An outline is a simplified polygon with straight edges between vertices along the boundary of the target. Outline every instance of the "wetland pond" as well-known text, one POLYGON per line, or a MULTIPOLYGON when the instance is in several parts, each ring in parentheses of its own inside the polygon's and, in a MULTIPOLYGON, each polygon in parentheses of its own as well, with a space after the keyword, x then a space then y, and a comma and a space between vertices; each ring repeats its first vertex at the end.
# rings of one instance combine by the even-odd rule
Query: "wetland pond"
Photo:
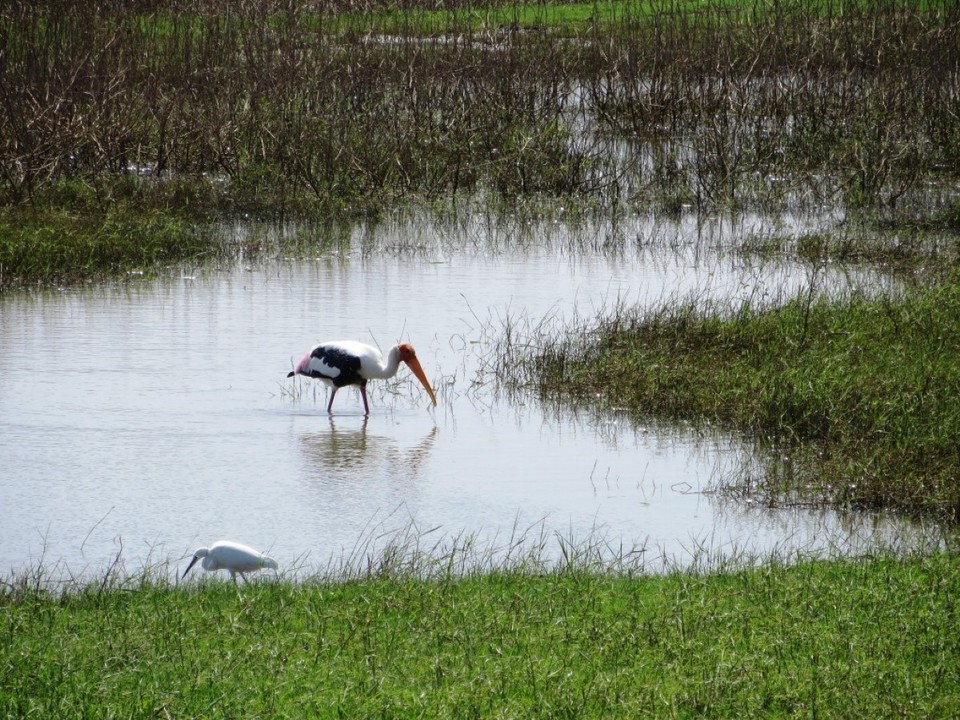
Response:
MULTIPOLYGON (((71 578, 98 577, 119 558, 126 570, 158 566, 173 575, 185 568, 184 554, 223 537, 244 542, 275 556, 284 572, 296 575, 361 563, 391 545, 438 553, 460 546, 495 564, 532 548, 547 560, 584 547, 654 570, 749 554, 854 553, 928 532, 894 517, 805 508, 760 508, 711 491, 757 451, 732 436, 681 426, 637 426, 615 415, 542 407, 535 399, 504 395, 490 378, 503 332, 548 325, 561 329, 620 305, 650 305, 692 297, 730 301, 791 296, 810 283, 810 269, 790 262, 760 261, 730 250, 740 236, 800 232, 802 222, 676 218, 664 222, 640 215, 629 224, 528 222, 471 214, 452 222, 416 215, 359 228, 337 250, 299 257, 181 268, 162 278, 132 277, 123 283, 0 295, 0 567, 5 575, 39 568, 71 578), (293 361, 318 340, 352 338, 387 347, 402 339, 413 343, 439 398, 435 409, 404 366, 394 381, 370 383, 371 415, 364 418, 358 392, 344 388, 328 417, 325 388, 312 380, 285 378, 293 361)), ((824 288, 840 291, 890 282, 874 272, 836 268, 818 276, 824 288)), ((239 242, 251 234, 283 231, 237 228, 239 242)))

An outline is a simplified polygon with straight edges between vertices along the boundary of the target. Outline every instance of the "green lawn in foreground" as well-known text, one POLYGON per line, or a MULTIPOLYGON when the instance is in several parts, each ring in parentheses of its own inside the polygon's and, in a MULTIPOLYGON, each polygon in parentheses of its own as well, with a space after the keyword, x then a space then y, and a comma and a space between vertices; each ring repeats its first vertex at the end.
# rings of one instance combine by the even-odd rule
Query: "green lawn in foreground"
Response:
POLYGON ((0 714, 5 717, 440 717, 927 717, 956 717, 960 711, 960 638, 956 598, 960 597, 960 557, 947 553, 915 558, 811 562, 702 576, 684 573, 634 578, 571 570, 531 576, 511 571, 428 581, 398 578, 311 584, 262 582, 236 586, 227 581, 178 588, 148 583, 128 590, 85 591, 56 598, 25 590, 7 591, 0 598, 0 714))

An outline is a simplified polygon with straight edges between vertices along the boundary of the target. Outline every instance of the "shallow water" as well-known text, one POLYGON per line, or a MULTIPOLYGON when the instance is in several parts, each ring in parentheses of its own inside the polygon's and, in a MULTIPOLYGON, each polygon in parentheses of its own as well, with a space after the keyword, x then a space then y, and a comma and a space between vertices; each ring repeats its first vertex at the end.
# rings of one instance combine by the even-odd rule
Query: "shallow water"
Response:
MULTIPOLYGON (((588 546, 656 568, 745 553, 858 552, 878 541, 913 531, 896 518, 793 509, 759 509, 722 499, 708 491, 751 453, 735 438, 677 427, 635 427, 614 417, 550 411, 529 400, 507 400, 486 377, 500 330, 548 321, 558 327, 619 304, 655 304, 669 298, 710 297, 725 301, 784 297, 807 285, 811 273, 802 267, 773 263, 756 264, 717 250, 754 226, 691 219, 658 225, 639 217, 634 227, 570 226, 555 222, 516 224, 473 215, 450 224, 417 217, 356 232, 348 252, 183 272, 157 280, 132 277, 127 284, 0 296, 0 508, 0 567, 5 572, 44 565, 77 577, 99 574, 119 556, 127 569, 168 562, 171 573, 183 569, 182 555, 224 537, 266 549, 285 568, 307 573, 372 553, 399 538, 425 548, 470 540, 490 558, 518 552, 513 545, 540 546, 547 557, 561 557, 564 545, 588 546), (438 394, 436 409, 403 369, 396 382, 371 384, 371 416, 364 418, 358 392, 344 388, 327 416, 325 388, 310 380, 286 380, 292 361, 319 339, 354 338, 388 347, 399 339, 412 341, 438 394)), ((881 283, 876 276, 835 272, 817 277, 824 288, 881 283)))

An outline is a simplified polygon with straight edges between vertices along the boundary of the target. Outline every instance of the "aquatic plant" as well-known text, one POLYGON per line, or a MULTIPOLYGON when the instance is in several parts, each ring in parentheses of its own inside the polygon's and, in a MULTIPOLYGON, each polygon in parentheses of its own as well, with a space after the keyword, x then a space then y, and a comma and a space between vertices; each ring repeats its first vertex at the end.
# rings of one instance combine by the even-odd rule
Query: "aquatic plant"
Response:
POLYGON ((336 212, 361 213, 414 196, 432 197, 486 188, 508 196, 543 193, 597 196, 612 202, 696 205, 705 208, 795 201, 888 207, 932 190, 929 180, 955 181, 959 165, 957 11, 953 3, 812 3, 720 2, 657 2, 584 18, 582 12, 533 13, 501 3, 430 5, 345 4, 345 12, 288 2, 219 3, 197 0, 162 7, 152 3, 96 3, 95 11, 49 0, 11 5, 0 17, 6 57, 0 75, 6 99, 0 114, 0 198, 5 203, 69 202, 59 190, 65 183, 86 188, 102 208, 122 189, 142 201, 159 192, 176 211, 308 217, 336 212), (393 19, 389 36, 383 30, 385 14, 393 19), (506 13, 512 23, 490 25, 506 13))
POLYGON ((545 399, 559 396, 618 408, 640 418, 644 415, 726 425, 772 446, 761 481, 753 476, 737 477, 733 491, 765 497, 771 503, 797 501, 930 512, 954 520, 960 512, 960 486, 955 482, 960 453, 954 438, 960 433, 960 370, 956 360, 960 339, 960 286, 954 281, 896 296, 855 296, 840 301, 821 298, 812 282, 808 291, 777 306, 745 304, 738 308, 720 308, 703 301, 668 303, 647 311, 619 308, 589 326, 572 328, 567 335, 539 334, 512 343, 519 359, 503 382, 528 389, 545 399))

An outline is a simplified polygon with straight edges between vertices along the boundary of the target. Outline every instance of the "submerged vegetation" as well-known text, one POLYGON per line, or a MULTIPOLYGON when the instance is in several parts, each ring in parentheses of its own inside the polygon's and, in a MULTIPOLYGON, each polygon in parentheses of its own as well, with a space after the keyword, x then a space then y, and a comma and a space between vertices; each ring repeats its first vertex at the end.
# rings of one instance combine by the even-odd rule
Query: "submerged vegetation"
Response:
MULTIPOLYGON (((768 2, 764 0, 533 5, 499 3, 313 3, 248 1, 224 4, 208 0, 75 3, 47 0, 8 3, 0 13, 0 215, 0 277, 5 285, 73 277, 88 272, 61 250, 62 267, 23 262, 28 248, 44 242, 49 212, 83 215, 83 227, 139 207, 193 222, 242 217, 314 220, 369 215, 411 200, 483 193, 495 198, 559 196, 615 212, 640 206, 667 209, 865 208, 910 217, 946 201, 957 232, 955 187, 960 171, 960 18, 954 2, 768 2)), ((170 243, 170 257, 190 255, 195 247, 170 243)))

